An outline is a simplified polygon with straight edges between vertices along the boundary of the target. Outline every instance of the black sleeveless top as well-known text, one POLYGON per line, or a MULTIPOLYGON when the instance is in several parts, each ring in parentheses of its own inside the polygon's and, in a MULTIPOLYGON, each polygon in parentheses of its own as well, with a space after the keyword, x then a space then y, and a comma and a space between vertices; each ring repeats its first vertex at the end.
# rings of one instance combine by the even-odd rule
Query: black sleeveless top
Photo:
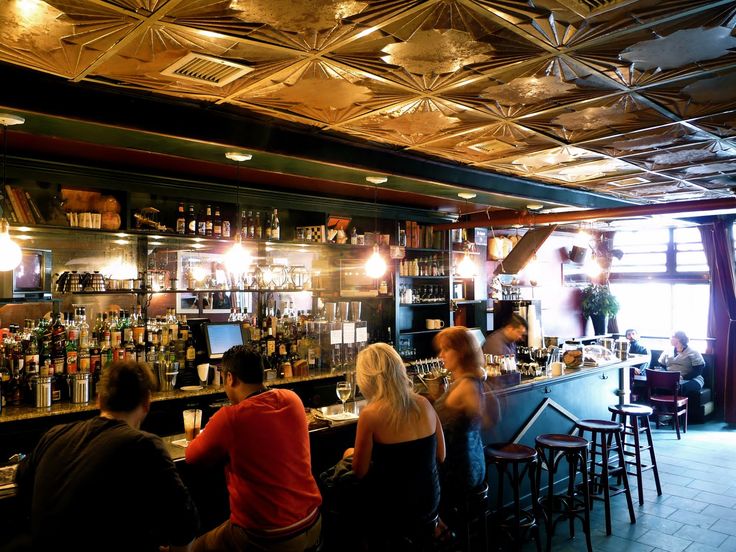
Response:
POLYGON ((374 507, 374 515, 380 516, 388 525, 420 525, 432 519, 436 513, 439 505, 440 489, 436 456, 437 444, 435 433, 426 437, 410 441, 389 444, 373 443, 372 462, 367 481, 374 507))

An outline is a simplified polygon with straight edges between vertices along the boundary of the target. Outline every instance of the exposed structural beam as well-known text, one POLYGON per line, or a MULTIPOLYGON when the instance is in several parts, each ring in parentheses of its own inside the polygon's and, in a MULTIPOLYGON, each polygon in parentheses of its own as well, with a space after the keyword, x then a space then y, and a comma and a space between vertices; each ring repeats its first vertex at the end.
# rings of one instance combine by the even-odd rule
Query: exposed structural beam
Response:
POLYGON ((546 224, 566 223, 598 220, 631 218, 661 215, 684 215, 695 216, 716 211, 736 211, 736 198, 721 198, 709 200, 699 200, 646 205, 642 205, 553 213, 535 213, 531 211, 512 211, 508 210, 498 211, 487 211, 474 214, 469 220, 453 223, 441 224, 434 226, 434 230, 441 230, 484 227, 510 227, 518 225, 527 226, 546 224))

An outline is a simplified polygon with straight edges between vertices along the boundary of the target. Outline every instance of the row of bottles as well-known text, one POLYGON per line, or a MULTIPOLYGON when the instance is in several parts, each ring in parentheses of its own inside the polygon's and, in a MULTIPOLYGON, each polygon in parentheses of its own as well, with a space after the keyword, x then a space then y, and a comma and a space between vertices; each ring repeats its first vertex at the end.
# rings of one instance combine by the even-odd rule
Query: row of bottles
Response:
POLYGON ((426 285, 414 286, 406 284, 401 284, 399 291, 401 304, 422 304, 443 303, 447 301, 447 288, 442 285, 426 285))
POLYGON ((222 218, 220 207, 215 205, 214 210, 210 204, 196 212, 193 204, 188 204, 188 209, 185 213, 184 202, 179 202, 176 223, 176 232, 181 235, 202 236, 216 238, 231 238, 231 225, 230 221, 222 218))
POLYGON ((241 228, 240 235, 243 240, 262 239, 274 241, 281 241, 281 226, 277 209, 274 208, 270 216, 265 212, 263 218, 260 211, 255 211, 254 210, 243 210, 241 214, 241 228))
POLYGON ((430 256, 412 259, 405 259, 400 262, 399 271, 399 276, 418 277, 442 277, 446 276, 446 263, 441 255, 430 256))

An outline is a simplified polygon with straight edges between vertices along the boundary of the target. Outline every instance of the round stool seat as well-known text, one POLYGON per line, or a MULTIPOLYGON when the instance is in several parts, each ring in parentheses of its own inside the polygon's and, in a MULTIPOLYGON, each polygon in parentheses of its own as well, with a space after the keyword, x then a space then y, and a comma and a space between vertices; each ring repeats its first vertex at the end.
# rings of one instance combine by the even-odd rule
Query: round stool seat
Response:
POLYGON ((494 444, 485 446, 486 457, 489 461, 498 462, 498 461, 511 462, 524 462, 536 459, 537 455, 537 451, 530 447, 514 443, 494 444))
POLYGON ((622 431, 622 426, 620 423, 603 420, 584 419, 586 420, 581 420, 576 423, 577 427, 585 431, 608 432, 622 431))
POLYGON ((607 410, 612 413, 619 414, 624 414, 632 416, 648 416, 652 415, 653 411, 650 407, 642 405, 634 404, 627 404, 623 405, 610 405, 607 410))
POLYGON ((543 434, 536 437, 535 441, 539 445, 551 448, 562 449, 574 449, 587 448, 589 443, 588 439, 565 434, 543 434))

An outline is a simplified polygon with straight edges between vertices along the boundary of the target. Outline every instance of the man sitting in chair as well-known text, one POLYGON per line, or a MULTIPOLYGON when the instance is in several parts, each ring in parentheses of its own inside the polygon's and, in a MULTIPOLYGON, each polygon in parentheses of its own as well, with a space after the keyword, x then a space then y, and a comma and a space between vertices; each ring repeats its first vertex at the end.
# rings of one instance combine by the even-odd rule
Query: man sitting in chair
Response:
POLYGON ((680 395, 684 396, 696 394, 703 388, 704 384, 703 372, 705 367, 705 362, 701 354, 688 346, 689 339, 684 331, 676 331, 671 338, 671 343, 674 347, 674 356, 670 355, 667 351, 663 352, 658 361, 662 365, 669 371, 677 371, 681 372, 681 380, 680 395))
MULTIPOLYGON (((650 351, 646 346, 639 341, 637 330, 631 328, 626 330, 625 336, 629 343, 629 348, 628 350, 629 354, 641 354, 650 356, 650 351)), ((649 366, 650 362, 648 361, 643 363, 633 366, 634 374, 637 375, 643 374, 649 366)))

